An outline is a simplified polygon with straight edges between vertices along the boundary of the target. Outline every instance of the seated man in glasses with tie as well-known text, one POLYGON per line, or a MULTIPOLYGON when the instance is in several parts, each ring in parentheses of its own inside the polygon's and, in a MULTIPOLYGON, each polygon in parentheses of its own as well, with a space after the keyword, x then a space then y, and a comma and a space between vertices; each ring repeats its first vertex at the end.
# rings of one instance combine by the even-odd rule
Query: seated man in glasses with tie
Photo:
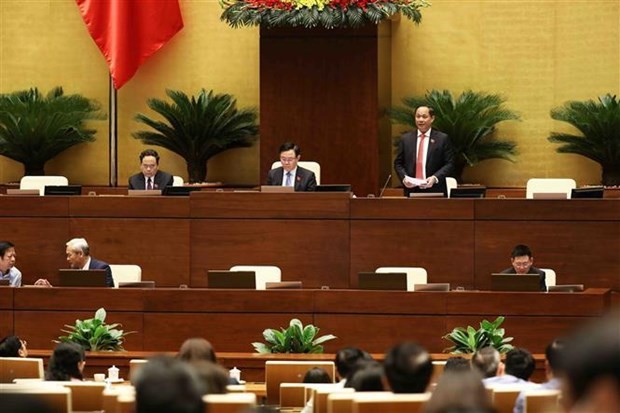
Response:
POLYGON ((545 271, 533 266, 534 258, 531 249, 526 245, 520 244, 515 246, 511 254, 511 267, 506 269, 501 272, 503 274, 530 274, 539 276, 539 285, 540 291, 547 292, 546 279, 546 275, 545 271))
POLYGON ((140 166, 141 172, 130 177, 129 180, 128 189, 133 190, 162 190, 168 186, 172 186, 173 182, 173 176, 166 172, 159 170, 159 155, 154 149, 147 149, 140 153, 139 157, 141 164, 140 166))
POLYGON ((267 179, 267 185, 274 186, 293 186, 294 190, 299 192, 308 191, 315 191, 317 184, 314 172, 297 165, 300 158, 300 150, 299 146, 293 143, 288 142, 281 145, 279 149, 280 161, 282 166, 269 171, 267 179))
POLYGON ((447 194, 446 179, 454 170, 453 152, 449 140, 448 135, 431 128, 433 122, 435 118, 433 109, 426 106, 419 106, 415 112, 415 122, 417 129, 403 134, 399 142, 397 155, 394 161, 394 168, 404 186, 404 194, 408 197, 411 192, 437 192, 447 194))

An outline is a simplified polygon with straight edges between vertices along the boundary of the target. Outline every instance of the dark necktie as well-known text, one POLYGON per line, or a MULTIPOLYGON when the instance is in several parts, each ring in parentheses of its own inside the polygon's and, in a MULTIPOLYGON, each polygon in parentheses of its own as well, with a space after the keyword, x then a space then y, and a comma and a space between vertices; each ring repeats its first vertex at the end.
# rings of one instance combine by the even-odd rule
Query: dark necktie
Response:
POLYGON ((152 182, 152 178, 149 177, 147 180, 147 188, 145 189, 149 190, 152 190, 153 188, 152 182))

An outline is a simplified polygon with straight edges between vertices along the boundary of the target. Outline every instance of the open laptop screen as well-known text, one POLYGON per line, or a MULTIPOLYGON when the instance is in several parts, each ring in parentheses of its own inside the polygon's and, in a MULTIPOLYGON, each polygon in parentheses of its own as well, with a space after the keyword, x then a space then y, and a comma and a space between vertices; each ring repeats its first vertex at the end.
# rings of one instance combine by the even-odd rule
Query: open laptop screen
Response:
POLYGON ((106 287, 106 270, 102 269, 92 270, 68 269, 59 269, 59 286, 66 287, 106 287))
POLYGON ((403 272, 386 273, 364 272, 359 272, 359 289, 372 290, 396 290, 407 291, 407 274, 403 272))
POLYGON ((46 185, 44 189, 44 196, 55 195, 62 195, 66 196, 73 195, 81 195, 82 189, 82 185, 70 185, 52 186, 46 185))
POLYGON ((511 274, 495 273, 491 275, 491 285, 493 291, 540 291, 540 276, 537 274, 511 274))

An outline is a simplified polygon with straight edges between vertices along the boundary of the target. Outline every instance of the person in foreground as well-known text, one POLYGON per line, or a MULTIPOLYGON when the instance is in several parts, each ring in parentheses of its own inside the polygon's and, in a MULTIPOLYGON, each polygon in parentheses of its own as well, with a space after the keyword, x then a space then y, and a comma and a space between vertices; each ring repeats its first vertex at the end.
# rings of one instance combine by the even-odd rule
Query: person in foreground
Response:
POLYGON ((139 370, 135 381, 136 397, 136 413, 203 413, 205 410, 202 398, 203 392, 201 385, 196 375, 189 365, 182 361, 168 356, 158 356, 149 360, 147 364, 139 370))
POLYGON ((488 396, 478 371, 470 369, 471 370, 453 371, 444 372, 440 377, 437 385, 430 399, 424 407, 424 413, 448 413, 452 412, 493 413, 495 410, 488 396))
POLYGON ((454 168, 453 152, 447 135, 431 128, 435 117, 433 108, 421 106, 415 110, 415 118, 416 130, 410 131, 403 134, 400 139, 394 165, 395 170, 404 186, 404 194, 408 197, 411 192, 435 192, 447 194, 446 179, 453 172, 454 168))
POLYGON ((3 338, 0 342, 0 357, 21 357, 23 358, 28 357, 27 342, 23 340, 16 336, 12 335, 3 338))
MULTIPOLYGON (((84 238, 74 238, 66 243, 66 259, 72 269, 93 270, 101 269, 106 271, 106 287, 114 287, 114 282, 111 269, 108 263, 96 259, 90 256, 90 246, 84 238)), ((39 279, 34 284, 38 286, 52 286, 47 279, 39 279)))
POLYGON ((45 376, 45 380, 50 381, 83 381, 83 371, 85 364, 85 353, 83 348, 78 344, 71 342, 64 342, 57 345, 50 359, 48 367, 45 376))
POLYGON ((0 241, 0 280, 9 280, 9 285, 15 287, 20 287, 22 280, 22 274, 15 266, 16 258, 15 245, 8 241, 0 241))
POLYGON ((540 291, 547 291, 546 280, 545 281, 546 276, 545 272, 533 266, 534 258, 531 249, 526 245, 520 244, 515 246, 511 254, 511 267, 504 270, 500 273, 507 274, 526 274, 539 275, 540 280, 539 283, 539 287, 540 291))
POLYGON ((166 172, 159 170, 159 155, 154 149, 146 149, 139 154, 141 172, 134 175, 129 178, 128 189, 133 190, 162 190, 168 186, 172 186, 173 182, 173 176, 166 172))
POLYGON ((424 393, 427 389, 431 379, 433 371, 432 361, 429 353, 421 346, 412 342, 406 342, 392 348, 385 356, 384 365, 385 374, 391 390, 395 393, 424 393))
POLYGON ((296 192, 311 191, 315 191, 317 186, 315 173, 298 165, 301 155, 301 151, 299 146, 290 142, 288 142, 281 145, 279 149, 279 156, 282 166, 269 171, 267 178, 267 185, 272 186, 292 186, 296 192))

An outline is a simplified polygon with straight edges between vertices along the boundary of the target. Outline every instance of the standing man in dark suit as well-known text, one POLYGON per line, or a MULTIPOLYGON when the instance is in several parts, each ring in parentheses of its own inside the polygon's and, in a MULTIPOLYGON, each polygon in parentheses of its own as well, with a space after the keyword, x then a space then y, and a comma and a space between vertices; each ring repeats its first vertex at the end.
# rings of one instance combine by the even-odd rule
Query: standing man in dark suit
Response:
POLYGON ((431 128, 433 122, 435 118, 433 109, 426 106, 419 106, 415 112, 415 122, 418 129, 402 134, 399 144, 397 155, 394 161, 394 168, 404 186, 405 197, 412 192, 441 192, 447 195, 446 178, 454 171, 453 158, 453 152, 447 135, 431 128))
POLYGON ((315 191, 317 184, 315 174, 311 171, 297 165, 300 158, 300 150, 299 146, 293 143, 288 142, 281 145, 279 149, 280 162, 282 166, 269 171, 267 179, 267 185, 274 186, 294 186, 294 190, 299 192, 306 191, 315 191))
POLYGON ((139 157, 141 164, 140 166, 141 172, 132 176, 129 178, 128 189, 133 190, 142 190, 149 189, 162 190, 168 186, 172 186, 173 182, 173 176, 170 174, 159 170, 159 161, 160 157, 156 151, 152 149, 146 149, 141 153, 139 157))
POLYGON ((506 269, 501 272, 504 274, 528 274, 539 275, 540 279, 539 286, 540 291, 547 291, 546 280, 546 273, 542 270, 533 266, 534 261, 531 249, 526 245, 521 244, 514 247, 511 256, 511 261, 512 267, 506 269))

